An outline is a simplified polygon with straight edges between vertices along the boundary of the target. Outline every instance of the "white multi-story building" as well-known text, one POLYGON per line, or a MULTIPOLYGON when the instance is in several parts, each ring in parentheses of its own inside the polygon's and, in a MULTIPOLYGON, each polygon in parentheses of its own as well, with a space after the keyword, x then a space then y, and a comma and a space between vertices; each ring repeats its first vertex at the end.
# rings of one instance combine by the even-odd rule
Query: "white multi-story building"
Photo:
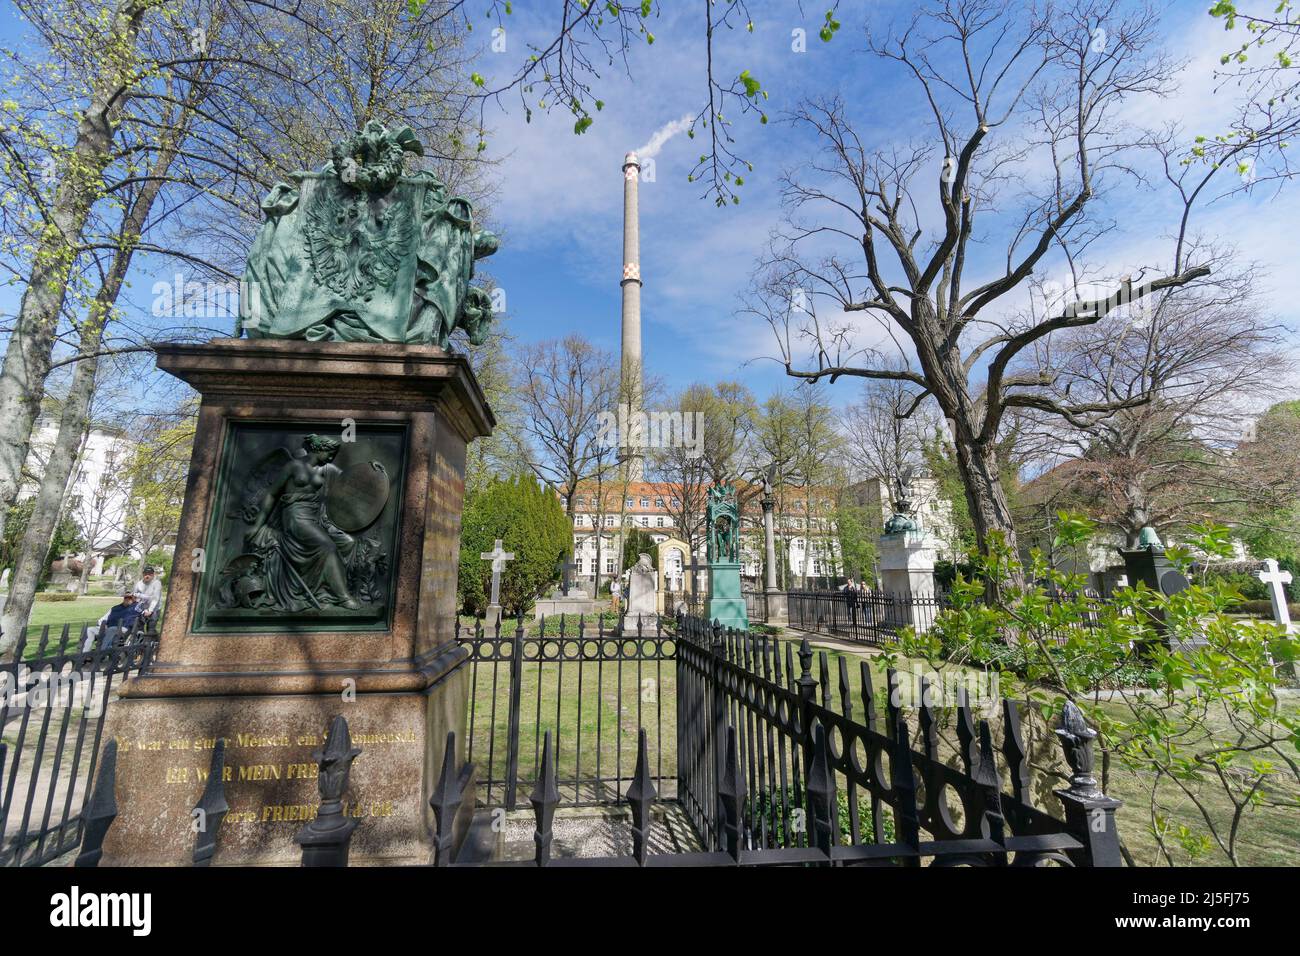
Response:
MULTIPOLYGON (((910 488, 913 512, 912 516, 919 526, 920 533, 926 537, 940 558, 959 562, 964 556, 959 536, 953 516, 952 502, 941 495, 938 479, 927 476, 912 477, 910 488)), ((855 487, 856 497, 863 504, 879 504, 882 521, 894 513, 893 494, 889 482, 881 479, 869 479, 855 487)))
MULTIPOLYGON (((663 482, 610 483, 604 490, 603 507, 594 485, 582 486, 575 495, 573 537, 577 579, 591 586, 596 580, 598 565, 601 584, 620 572, 625 529, 637 528, 649 534, 656 546, 673 538, 688 544, 691 536, 679 526, 679 518, 684 514, 681 487, 663 482)), ((831 517, 832 503, 821 496, 813 496, 813 519, 805 520, 806 496, 790 502, 788 514, 777 516, 778 535, 785 544, 789 580, 800 579, 805 575, 817 578, 832 578, 842 573, 841 553, 831 517)), ((741 530, 741 576, 756 583, 762 576, 764 556, 761 510, 757 496, 741 489, 743 498, 741 530)), ((684 578, 684 567, 692 557, 679 549, 669 549, 665 554, 665 575, 670 587, 684 578)), ((697 502, 695 521, 703 525, 704 503, 697 502)), ((706 556, 701 552, 695 556, 703 563, 706 556)))
MULTIPOLYGON (((119 479, 120 470, 127 465, 132 446, 127 436, 120 431, 96 427, 85 437, 70 478, 65 506, 66 512, 90 539, 87 543, 88 555, 75 556, 83 560, 88 556, 95 562, 91 573, 98 573, 104 550, 110 550, 122 541, 129 498, 129 486, 119 479)), ((37 495, 39 477, 43 475, 58 433, 58 420, 52 416, 42 415, 35 425, 24 471, 31 476, 20 489, 17 500, 24 500, 37 495)))

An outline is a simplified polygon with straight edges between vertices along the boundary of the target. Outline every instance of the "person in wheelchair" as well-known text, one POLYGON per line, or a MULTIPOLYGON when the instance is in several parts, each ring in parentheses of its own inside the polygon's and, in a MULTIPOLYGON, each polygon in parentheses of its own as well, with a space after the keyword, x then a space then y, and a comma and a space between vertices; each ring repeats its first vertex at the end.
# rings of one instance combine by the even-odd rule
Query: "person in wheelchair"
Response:
POLYGON ((92 635, 88 635, 83 651, 89 651, 96 642, 101 649, 108 649, 114 646, 120 641, 124 643, 140 622, 141 609, 138 597, 133 589, 123 593, 121 602, 111 608, 97 623, 97 631, 92 635))
POLYGON ((158 569, 150 564, 143 568, 141 580, 135 584, 134 589, 143 627, 147 631, 156 632, 157 628, 158 613, 162 597, 162 586, 158 576, 158 569))

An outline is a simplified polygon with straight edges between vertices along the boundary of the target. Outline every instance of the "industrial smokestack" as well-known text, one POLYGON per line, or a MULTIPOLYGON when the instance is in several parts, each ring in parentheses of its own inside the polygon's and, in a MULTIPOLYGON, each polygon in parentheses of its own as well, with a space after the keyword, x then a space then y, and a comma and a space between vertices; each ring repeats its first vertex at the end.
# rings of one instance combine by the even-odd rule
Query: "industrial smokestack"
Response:
POLYGON ((635 152, 628 152, 623 163, 624 188, 624 220, 622 290, 622 354, 620 402, 628 404, 628 421, 633 423, 632 434, 621 437, 629 446, 628 476, 630 481, 642 481, 644 477, 643 439, 640 430, 643 393, 640 304, 642 280, 640 271, 638 190, 640 163, 635 152))

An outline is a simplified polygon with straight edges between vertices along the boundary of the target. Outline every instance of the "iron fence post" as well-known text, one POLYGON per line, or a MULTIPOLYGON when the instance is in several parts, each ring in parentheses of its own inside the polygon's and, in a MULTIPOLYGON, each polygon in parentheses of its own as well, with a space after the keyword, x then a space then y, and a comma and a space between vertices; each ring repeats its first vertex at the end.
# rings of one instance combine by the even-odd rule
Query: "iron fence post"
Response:
POLYGON ((520 616, 514 635, 510 663, 510 683, 508 719, 506 781, 506 810, 515 810, 517 803, 520 721, 524 627, 520 616))
MULTIPOLYGON (((800 676, 795 680, 799 701, 798 741, 804 770, 804 791, 801 800, 808 821, 815 822, 817 818, 815 803, 811 790, 814 755, 814 740, 812 726, 812 708, 815 702, 817 682, 812 676, 813 652, 806 636, 801 642, 798 653, 800 676)), ((810 846, 813 838, 810 833, 805 835, 810 846)))
POLYGON ((1067 699, 1062 713, 1060 727, 1055 731, 1062 745, 1071 772, 1070 787, 1054 791, 1063 804, 1068 829, 1083 845, 1082 849, 1069 852, 1076 865, 1098 867, 1116 867, 1123 866, 1115 820, 1115 812, 1123 803, 1103 793, 1093 775, 1094 761, 1092 743, 1098 732, 1088 726, 1079 707, 1067 699))
POLYGON ((321 800, 317 816, 306 824, 295 837, 295 842, 302 846, 302 867, 347 867, 350 841, 359 820, 346 815, 346 796, 351 765, 362 750, 352 746, 348 724, 342 715, 336 715, 331 723, 326 743, 312 755, 318 764, 318 789, 321 800))
POLYGON ((725 809, 722 797, 722 787, 725 771, 725 754, 727 735, 726 696, 723 690, 723 665, 725 657, 725 644, 722 625, 716 620, 712 626, 712 640, 710 649, 712 654, 712 681, 709 690, 712 696, 713 742, 713 791, 715 795, 714 806, 714 850, 723 850, 724 846, 721 823, 725 818, 725 809))

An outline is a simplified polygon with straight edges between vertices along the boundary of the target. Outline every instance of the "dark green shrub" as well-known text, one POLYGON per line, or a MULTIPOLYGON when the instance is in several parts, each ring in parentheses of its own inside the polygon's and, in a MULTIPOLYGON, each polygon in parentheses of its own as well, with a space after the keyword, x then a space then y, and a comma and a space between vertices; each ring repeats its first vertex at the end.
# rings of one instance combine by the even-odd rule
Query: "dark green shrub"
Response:
POLYGON ((481 615, 488 605, 491 583, 491 562, 480 559, 480 554, 491 551, 495 540, 500 537, 505 551, 514 553, 515 559, 506 564, 501 579, 501 603, 505 613, 512 615, 528 611, 535 597, 548 585, 559 580, 556 564, 571 551, 572 533, 557 495, 526 474, 507 479, 495 479, 470 500, 463 515, 458 582, 459 601, 465 613, 481 615))

